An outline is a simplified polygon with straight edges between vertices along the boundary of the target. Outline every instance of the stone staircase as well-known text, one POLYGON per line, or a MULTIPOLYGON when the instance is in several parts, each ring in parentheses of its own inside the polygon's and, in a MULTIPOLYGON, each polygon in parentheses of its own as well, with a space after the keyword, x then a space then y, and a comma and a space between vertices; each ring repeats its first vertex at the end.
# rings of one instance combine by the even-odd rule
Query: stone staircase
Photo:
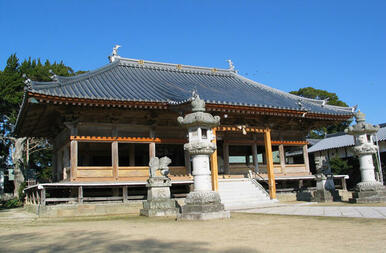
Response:
POLYGON ((264 188, 255 180, 247 178, 241 179, 227 179, 219 180, 219 187, 218 191, 221 197, 221 201, 224 205, 226 210, 230 210, 247 209, 258 207, 264 205, 271 204, 277 202, 277 200, 271 200, 268 194, 264 188))

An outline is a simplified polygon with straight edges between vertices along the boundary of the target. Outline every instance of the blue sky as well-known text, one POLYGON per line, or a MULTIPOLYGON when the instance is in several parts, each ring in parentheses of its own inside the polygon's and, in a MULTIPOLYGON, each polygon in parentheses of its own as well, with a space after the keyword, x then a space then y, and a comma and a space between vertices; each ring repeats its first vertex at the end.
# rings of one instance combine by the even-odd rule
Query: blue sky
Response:
POLYGON ((61 61, 75 70, 93 70, 108 63, 107 57, 111 52, 112 46, 116 44, 123 45, 118 54, 124 57, 221 68, 227 68, 226 60, 231 59, 241 74, 251 79, 285 91, 290 91, 309 86, 334 92, 344 101, 350 105, 358 104, 360 109, 367 114, 368 120, 373 124, 386 122, 386 0, 356 1, 315 1, 311 0, 241 1, 182 1, 106 1, 71 0, 31 1, 12 1, 0 0, 0 24, 2 28, 2 35, 0 39, 0 66, 2 70, 9 55, 16 52, 20 60, 29 57, 61 61))

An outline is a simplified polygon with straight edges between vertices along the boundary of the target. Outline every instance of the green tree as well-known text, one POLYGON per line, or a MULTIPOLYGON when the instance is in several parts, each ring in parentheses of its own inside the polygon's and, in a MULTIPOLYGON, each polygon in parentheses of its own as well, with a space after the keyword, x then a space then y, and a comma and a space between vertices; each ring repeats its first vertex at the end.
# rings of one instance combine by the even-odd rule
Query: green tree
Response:
MULTIPOLYGON (((310 87, 304 87, 306 88, 301 88, 297 91, 292 91, 289 93, 296 95, 307 98, 323 100, 327 100, 327 104, 336 106, 349 107, 346 103, 340 100, 336 93, 329 92, 325 90, 317 89, 310 87)), ((325 134, 329 134, 339 132, 341 132, 351 124, 351 120, 347 120, 337 124, 333 124, 327 127, 323 127, 318 129, 312 130, 309 134, 309 138, 323 138, 325 134)))
MULTIPOLYGON (((12 144, 16 142, 12 135, 13 127, 16 121, 17 115, 24 93, 25 82, 24 74, 30 79, 34 81, 51 81, 53 74, 61 76, 72 76, 78 74, 84 73, 85 71, 74 72, 72 68, 66 65, 62 62, 51 62, 47 59, 43 65, 40 59, 33 59, 29 58, 25 60, 20 64, 16 54, 12 54, 8 59, 4 70, 0 71, 0 157, 0 168, 5 169, 10 166, 11 156, 10 152, 12 144)), ((27 166, 34 169, 40 181, 48 181, 50 176, 48 172, 51 165, 51 153, 49 149, 49 145, 43 144, 48 142, 41 142, 43 146, 39 146, 40 152, 32 153, 29 159, 27 166), (47 145, 45 149, 44 145, 47 145)))

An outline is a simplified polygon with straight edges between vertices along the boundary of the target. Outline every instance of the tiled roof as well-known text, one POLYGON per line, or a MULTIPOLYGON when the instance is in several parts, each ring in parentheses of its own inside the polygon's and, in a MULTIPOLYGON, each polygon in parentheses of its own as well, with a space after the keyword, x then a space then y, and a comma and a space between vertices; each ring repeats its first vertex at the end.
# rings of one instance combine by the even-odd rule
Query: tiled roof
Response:
POLYGON ((352 115, 353 108, 325 105, 325 101, 303 98, 267 86, 248 79, 238 74, 234 70, 208 68, 146 61, 122 58, 118 57, 114 62, 94 71, 72 77, 64 77, 56 76, 52 82, 31 82, 28 92, 61 97, 128 101, 167 102, 173 104, 186 102, 191 96, 193 89, 208 103, 231 105, 241 105, 255 107, 263 107, 281 109, 287 109, 334 115, 352 115))
MULTIPOLYGON (((334 136, 329 137, 321 140, 307 150, 309 151, 307 152, 311 153, 320 151, 325 150, 338 148, 351 146, 355 145, 353 136, 351 135, 346 134, 342 133, 343 134, 337 134, 334 136)), ((376 135, 377 140, 380 141, 385 141, 386 139, 386 126, 380 128, 376 135)))

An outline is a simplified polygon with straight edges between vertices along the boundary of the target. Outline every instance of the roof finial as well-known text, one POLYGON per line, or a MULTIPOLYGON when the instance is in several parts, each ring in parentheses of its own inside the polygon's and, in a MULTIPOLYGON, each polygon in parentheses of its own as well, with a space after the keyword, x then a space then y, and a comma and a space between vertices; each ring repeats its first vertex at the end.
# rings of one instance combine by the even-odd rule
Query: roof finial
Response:
POLYGON ((54 81, 57 81, 57 79, 58 81, 57 76, 52 69, 49 69, 49 73, 51 74, 50 78, 54 81))
POLYGON ((110 61, 110 62, 114 62, 116 59, 117 58, 121 57, 118 55, 118 49, 122 46, 118 45, 115 45, 113 48, 112 55, 108 57, 110 61))
POLYGON ((235 71, 235 68, 232 61, 229 59, 227 61, 229 65, 229 70, 234 71, 235 71))
POLYGON ((29 79, 25 73, 21 76, 25 79, 24 82, 24 83, 27 88, 32 88, 31 82, 32 82, 30 78, 29 79))

